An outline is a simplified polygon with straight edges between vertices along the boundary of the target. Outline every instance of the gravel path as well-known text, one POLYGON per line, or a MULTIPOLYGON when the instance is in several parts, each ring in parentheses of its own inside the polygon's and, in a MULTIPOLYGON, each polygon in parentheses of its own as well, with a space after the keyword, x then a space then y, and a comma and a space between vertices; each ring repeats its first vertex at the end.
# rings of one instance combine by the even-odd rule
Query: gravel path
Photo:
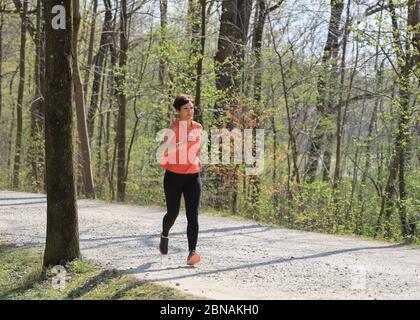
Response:
MULTIPOLYGON (((352 237, 335 236, 264 226, 251 221, 240 221, 228 218, 200 215, 200 230, 198 248, 202 255, 202 263, 196 268, 186 267, 187 246, 185 213, 181 212, 170 234, 169 255, 162 258, 157 250, 162 217, 165 213, 164 208, 152 208, 130 205, 111 204, 102 201, 78 200, 80 240, 82 256, 106 267, 113 267, 142 279, 153 281, 182 290, 189 293, 214 299, 420 299, 420 247, 362 240, 352 237)), ((0 191, 0 239, 13 242, 20 246, 39 246, 44 244, 46 224, 46 199, 44 195, 6 191, 0 191)))

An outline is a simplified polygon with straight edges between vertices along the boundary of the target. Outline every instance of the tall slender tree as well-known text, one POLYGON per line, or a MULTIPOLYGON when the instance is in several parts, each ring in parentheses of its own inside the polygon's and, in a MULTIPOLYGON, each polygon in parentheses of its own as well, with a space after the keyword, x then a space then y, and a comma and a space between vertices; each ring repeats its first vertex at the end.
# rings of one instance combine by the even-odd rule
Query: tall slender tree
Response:
MULTIPOLYGON (((159 0, 160 6, 160 24, 161 30, 160 45, 163 47, 166 41, 167 33, 168 18, 167 14, 168 10, 168 0, 159 0)), ((159 82, 163 87, 165 77, 166 63, 165 59, 164 58, 160 58, 159 63, 159 82)))
POLYGON ((13 175, 13 188, 19 188, 19 180, 20 168, 22 156, 22 145, 23 123, 23 99, 25 83, 25 64, 26 42, 26 15, 28 8, 28 1, 24 0, 22 8, 21 23, 20 55, 19 58, 19 82, 17 102, 17 118, 15 150, 14 164, 13 175))
POLYGON ((85 106, 86 104, 88 92, 88 87, 90 75, 90 71, 93 58, 93 49, 95 36, 96 24, 96 19, 98 3, 98 0, 93 0, 93 7, 91 19, 89 41, 87 59, 85 73, 83 89, 84 94, 85 106))
MULTIPOLYGON (((245 46, 247 42, 249 22, 252 5, 252 0, 231 0, 222 2, 219 33, 217 48, 215 59, 216 88, 219 93, 219 97, 216 103, 213 114, 215 125, 220 128, 224 127, 230 129, 241 126, 242 110, 239 106, 242 80, 241 73, 245 51, 245 46)), ((237 199, 237 195, 238 165, 219 167, 214 167, 214 186, 218 189, 220 193, 228 191, 231 197, 230 209, 236 213, 237 199)), ((218 208, 226 207, 226 203, 220 198, 216 198, 213 202, 214 206, 218 208)))
MULTIPOLYGON (((251 123, 253 128, 258 128, 260 125, 260 120, 263 116, 263 112, 261 104, 262 96, 261 97, 263 67, 262 58, 262 48, 265 22, 268 14, 281 6, 283 0, 278 1, 273 7, 267 7, 267 4, 265 0, 257 0, 256 4, 252 37, 252 51, 254 60, 254 66, 253 70, 254 80, 253 84, 254 92, 255 107, 250 117, 251 123)), ((261 181, 259 175, 249 176, 250 198, 254 210, 258 210, 259 205, 260 185, 261 181)), ((256 154, 256 144, 254 140, 253 145, 253 154, 256 154)), ((293 135, 290 135, 290 139, 294 141, 293 135)), ((271 123, 274 129, 275 125, 273 121, 271 123)))
POLYGON ((336 92, 332 89, 337 82, 337 58, 340 44, 339 41, 342 31, 340 27, 341 23, 341 18, 344 7, 344 0, 330 0, 330 7, 331 13, 329 21, 327 38, 323 52, 321 69, 317 85, 318 95, 316 105, 318 120, 313 132, 309 138, 309 148, 308 161, 306 169, 306 175, 309 181, 315 180, 319 159, 321 155, 322 141, 324 134, 327 134, 326 141, 325 151, 322 164, 323 177, 324 181, 329 179, 329 174, 331 154, 331 143, 334 137, 332 133, 331 120, 335 112, 333 100, 336 92))
POLYGON ((44 268, 68 262, 80 257, 77 209, 73 162, 72 125, 72 61, 73 13, 71 1, 62 2, 58 8, 58 13, 52 13, 56 3, 52 1, 45 1, 45 10, 44 14, 46 30, 46 77, 45 100, 45 140, 47 195, 47 222, 46 243, 43 261, 44 268))
POLYGON ((105 13, 99 46, 98 52, 94 59, 94 77, 92 85, 90 105, 87 118, 88 126, 89 139, 92 140, 93 136, 94 126, 94 122, 98 101, 99 96, 100 82, 103 71, 103 66, 106 53, 112 41, 112 34, 113 29, 112 18, 112 8, 110 0, 103 0, 105 8, 105 13))
POLYGON ((199 123, 203 123, 203 112, 201 104, 201 93, 202 83, 203 67, 203 63, 205 52, 206 23, 206 0, 200 0, 199 2, 200 16, 201 22, 199 26, 199 30, 196 31, 199 32, 199 45, 200 43, 199 51, 199 55, 197 63, 196 79, 195 102, 195 106, 196 110, 195 115, 195 120, 199 122, 199 123))
POLYGON ((119 108, 118 113, 116 140, 117 156, 117 197, 120 202, 125 200, 126 173, 125 171, 126 155, 126 90, 125 92, 126 84, 126 71, 127 63, 128 41, 128 30, 127 0, 121 0, 120 5, 121 5, 120 12, 120 44, 119 67, 119 74, 115 77, 116 83, 116 94, 119 108))
POLYGON ((90 146, 86 122, 85 102, 83 89, 78 62, 78 51, 77 47, 78 33, 80 23, 79 0, 73 0, 73 40, 72 51, 73 57, 72 61, 74 93, 75 93, 75 99, 77 119, 78 135, 81 152, 81 156, 80 157, 82 172, 85 195, 90 198, 95 198, 95 192, 92 172, 91 163, 91 157, 90 146))
POLYGON ((3 81, 2 77, 3 69, 2 65, 3 61, 3 31, 4 19, 3 10, 4 6, 3 1, 0 1, 0 49, 0 122, 1 120, 2 113, 3 99, 3 94, 2 85, 3 81))
POLYGON ((32 171, 32 182, 39 188, 45 177, 42 164, 44 161, 43 157, 44 151, 42 147, 44 114, 44 107, 45 63, 44 36, 45 36, 42 13, 43 9, 42 0, 37 0, 36 13, 36 30, 34 34, 34 41, 36 46, 35 53, 34 76, 35 96, 30 108, 31 114, 31 139, 28 152, 32 171))
POLYGON ((393 43, 394 50, 397 57, 397 76, 398 94, 393 102, 397 110, 398 118, 397 132, 395 138, 393 150, 388 170, 388 176, 382 200, 381 209, 377 224, 376 232, 377 234, 380 224, 380 219, 384 213, 385 218, 385 236, 390 239, 393 235, 391 224, 391 219, 397 203, 400 218, 402 234, 406 237, 414 234, 416 222, 414 217, 407 217, 406 204, 407 193, 406 180, 406 162, 408 157, 409 147, 411 142, 410 123, 413 113, 413 106, 411 96, 416 101, 420 82, 419 78, 420 62, 420 2, 417 0, 409 0, 407 3, 407 26, 405 32, 399 27, 398 18, 394 2, 390 0, 390 11, 392 27, 393 43), (397 201, 395 201, 395 195, 399 195, 397 201), (413 82, 413 74, 416 75, 413 82))

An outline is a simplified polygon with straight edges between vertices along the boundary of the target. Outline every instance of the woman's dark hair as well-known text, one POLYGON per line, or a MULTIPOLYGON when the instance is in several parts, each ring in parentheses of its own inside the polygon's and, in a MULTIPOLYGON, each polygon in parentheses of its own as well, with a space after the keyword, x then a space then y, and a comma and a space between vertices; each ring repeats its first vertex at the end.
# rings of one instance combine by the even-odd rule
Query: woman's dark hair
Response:
POLYGON ((192 96, 184 94, 178 94, 175 98, 173 105, 174 108, 178 111, 179 111, 181 107, 189 102, 190 102, 193 104, 194 104, 194 100, 192 96))

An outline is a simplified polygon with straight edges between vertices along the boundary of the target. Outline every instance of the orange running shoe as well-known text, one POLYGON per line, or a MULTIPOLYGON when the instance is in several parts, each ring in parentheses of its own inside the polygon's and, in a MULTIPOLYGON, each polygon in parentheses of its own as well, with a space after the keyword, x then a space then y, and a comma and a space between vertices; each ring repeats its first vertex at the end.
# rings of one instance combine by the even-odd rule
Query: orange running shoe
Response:
POLYGON ((193 250, 192 251, 191 250, 187 259, 187 265, 191 265, 192 266, 197 264, 201 261, 201 257, 199 253, 197 251, 193 250))

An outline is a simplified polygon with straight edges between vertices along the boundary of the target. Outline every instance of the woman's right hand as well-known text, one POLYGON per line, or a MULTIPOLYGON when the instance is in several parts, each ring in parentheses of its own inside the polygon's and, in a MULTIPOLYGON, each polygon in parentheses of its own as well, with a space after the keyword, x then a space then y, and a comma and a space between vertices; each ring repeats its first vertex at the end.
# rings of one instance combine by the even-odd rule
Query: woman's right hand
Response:
POLYGON ((177 148, 179 148, 183 146, 188 143, 188 137, 185 137, 183 140, 177 143, 177 148))

